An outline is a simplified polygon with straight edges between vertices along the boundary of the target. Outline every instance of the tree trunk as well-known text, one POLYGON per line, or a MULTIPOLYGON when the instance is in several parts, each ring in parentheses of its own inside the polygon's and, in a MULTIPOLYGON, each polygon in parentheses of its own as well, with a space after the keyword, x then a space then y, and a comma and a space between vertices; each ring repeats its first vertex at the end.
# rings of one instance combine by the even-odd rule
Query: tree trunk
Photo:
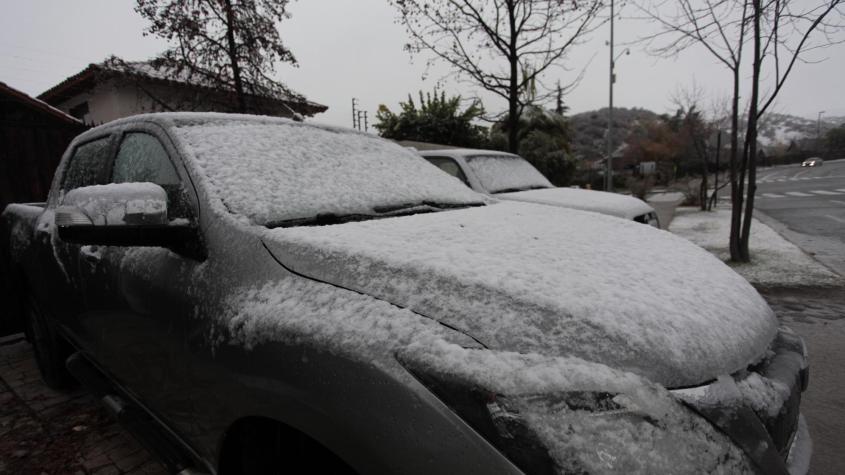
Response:
POLYGON ((234 34, 234 22, 235 16, 232 5, 231 0, 225 0, 226 23, 227 33, 226 31, 227 43, 227 54, 229 57, 233 75, 235 89, 238 105, 238 111, 241 113, 246 113, 247 109, 245 92, 243 86, 240 67, 237 55, 237 49, 234 34))
POLYGON ((733 71, 734 81, 732 103, 731 132, 731 140, 729 161, 731 188, 732 207, 730 237, 729 244, 731 261, 740 261, 741 257, 739 244, 740 238, 742 203, 742 198, 737 176, 738 160, 739 102, 739 89, 740 73, 738 65, 733 71))
POLYGON ((705 212, 708 208, 708 197, 707 193, 708 185, 708 176, 709 174, 706 147, 701 155, 702 157, 702 181, 700 187, 700 192, 699 196, 700 202, 700 209, 705 212))
POLYGON ((710 198, 707 210, 711 212, 715 204, 716 206, 719 187, 720 158, 721 148, 721 141, 722 133, 720 128, 717 134, 717 141, 715 159, 714 187, 714 192, 710 198))
POLYGON ((515 14, 516 5, 512 2, 508 0, 507 4, 509 19, 510 38, 508 59, 510 68, 510 76, 508 98, 509 106, 507 123, 508 127, 508 151, 515 154, 519 151, 519 94, 518 84, 519 76, 517 45, 516 41, 518 35, 515 14))
POLYGON ((757 134, 759 90, 759 84, 761 64, 761 38, 760 25, 761 9, 760 0, 753 0, 754 40, 754 57, 752 79, 752 93, 748 115, 748 124, 746 136, 746 150, 747 154, 745 158, 748 169, 748 184, 744 215, 739 244, 740 257, 743 262, 750 262, 749 241, 750 231, 756 188, 757 134))

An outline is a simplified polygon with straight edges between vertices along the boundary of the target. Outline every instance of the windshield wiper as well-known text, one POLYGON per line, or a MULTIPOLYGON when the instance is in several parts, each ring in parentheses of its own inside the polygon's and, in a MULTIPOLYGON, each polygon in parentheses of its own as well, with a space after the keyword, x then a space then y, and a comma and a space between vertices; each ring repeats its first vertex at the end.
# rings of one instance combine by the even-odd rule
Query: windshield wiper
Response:
POLYGON ((441 203, 430 201, 423 202, 376 207, 372 210, 377 214, 352 214, 320 213, 311 217, 287 219, 267 222, 265 226, 270 229, 303 226, 318 226, 338 224, 356 221, 362 221, 422 213, 434 212, 449 209, 455 209, 468 207, 483 206, 482 202, 460 203, 441 203))
POLYGON ((532 186, 518 187, 508 188, 503 190, 497 191, 494 194, 517 192, 532 190, 537 189, 547 189, 547 186, 535 185, 530 185, 532 186))
POLYGON ((399 204, 374 207, 373 210, 380 215, 393 215, 396 213, 410 213, 439 211, 449 209, 457 209, 471 207, 484 206, 483 202, 457 203, 452 203, 429 201, 422 201, 420 202, 399 204))
POLYGON ((295 218, 268 222, 265 226, 270 229, 303 226, 318 226, 338 224, 355 221, 361 221, 378 218, 381 216, 369 214, 347 214, 325 213, 320 213, 314 216, 302 218, 295 218))

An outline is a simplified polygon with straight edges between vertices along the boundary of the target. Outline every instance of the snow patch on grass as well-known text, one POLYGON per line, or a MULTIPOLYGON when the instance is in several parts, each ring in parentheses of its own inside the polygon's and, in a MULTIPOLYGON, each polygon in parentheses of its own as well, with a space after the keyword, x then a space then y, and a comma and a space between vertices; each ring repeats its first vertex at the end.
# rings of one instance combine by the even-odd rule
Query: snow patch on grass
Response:
POLYGON ((762 285, 834 285, 842 283, 842 278, 817 262, 768 226, 754 219, 751 228, 750 247, 752 262, 745 264, 729 263, 729 254, 730 209, 724 208, 709 212, 703 212, 695 208, 679 208, 668 230, 685 238, 707 250, 728 263, 733 269, 752 283, 762 285))

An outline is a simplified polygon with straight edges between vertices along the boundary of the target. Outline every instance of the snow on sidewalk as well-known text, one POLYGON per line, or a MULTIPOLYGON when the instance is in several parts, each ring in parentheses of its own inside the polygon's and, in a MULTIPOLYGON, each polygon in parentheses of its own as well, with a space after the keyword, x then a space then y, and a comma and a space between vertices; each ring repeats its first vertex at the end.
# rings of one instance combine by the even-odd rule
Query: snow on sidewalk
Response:
POLYGON ((750 244, 752 262, 747 264, 736 264, 728 262, 729 252, 730 208, 721 208, 711 212, 703 212, 696 208, 678 208, 675 216, 669 228, 670 232, 685 238, 709 251, 727 263, 737 272, 753 284, 789 286, 801 285, 814 286, 839 285, 843 284, 843 279, 816 261, 771 228, 756 219, 752 221, 750 244))

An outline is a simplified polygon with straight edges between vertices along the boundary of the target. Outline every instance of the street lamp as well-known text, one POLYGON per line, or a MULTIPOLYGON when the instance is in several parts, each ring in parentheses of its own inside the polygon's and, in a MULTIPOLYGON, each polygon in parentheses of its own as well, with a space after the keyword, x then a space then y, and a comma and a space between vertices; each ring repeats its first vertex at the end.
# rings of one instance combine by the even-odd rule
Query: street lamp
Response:
POLYGON ((631 51, 627 48, 614 57, 614 0, 610 1, 610 39, 608 44, 610 48, 609 89, 609 100, 608 119, 606 143, 607 150, 606 167, 606 178, 605 187, 606 191, 613 191, 613 170, 612 166, 613 142, 612 132, 613 110, 613 86, 615 82, 615 64, 619 58, 624 54, 629 55, 631 51))

